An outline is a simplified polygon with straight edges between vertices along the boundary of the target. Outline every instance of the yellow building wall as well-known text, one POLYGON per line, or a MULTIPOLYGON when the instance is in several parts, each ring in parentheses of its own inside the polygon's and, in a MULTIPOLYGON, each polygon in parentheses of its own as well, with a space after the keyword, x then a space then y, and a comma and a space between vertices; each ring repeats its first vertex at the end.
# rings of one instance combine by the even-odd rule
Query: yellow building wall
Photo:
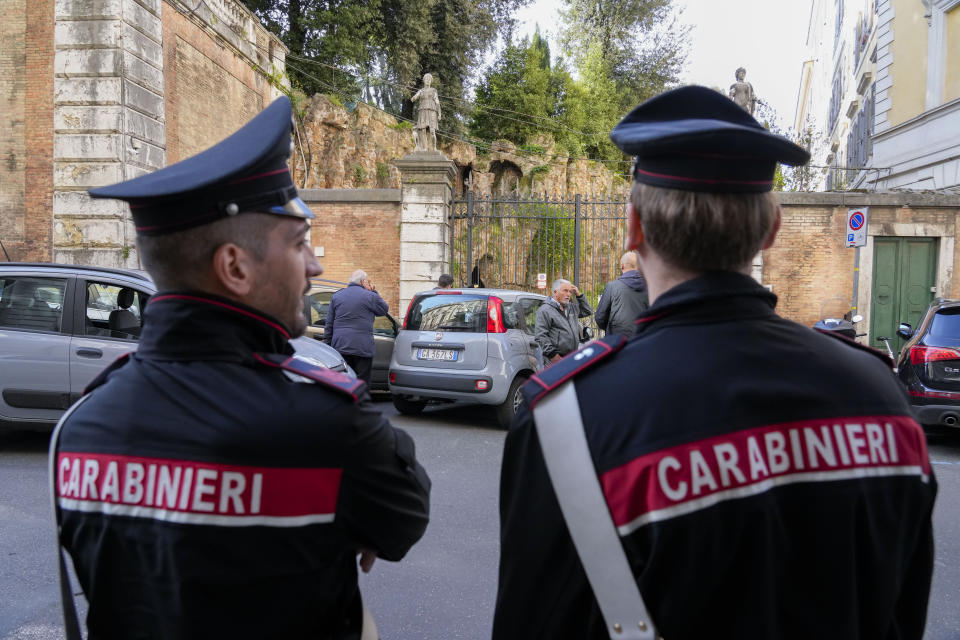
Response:
POLYGON ((945 71, 946 70, 942 95, 944 103, 960 97, 960 5, 946 13, 945 71))
POLYGON ((891 107, 887 115, 890 125, 894 126, 919 115, 925 111, 927 62, 928 24, 923 15, 923 6, 916 0, 893 0, 895 20, 893 22, 894 38, 891 44, 893 56, 891 71, 893 83, 890 89, 891 107))

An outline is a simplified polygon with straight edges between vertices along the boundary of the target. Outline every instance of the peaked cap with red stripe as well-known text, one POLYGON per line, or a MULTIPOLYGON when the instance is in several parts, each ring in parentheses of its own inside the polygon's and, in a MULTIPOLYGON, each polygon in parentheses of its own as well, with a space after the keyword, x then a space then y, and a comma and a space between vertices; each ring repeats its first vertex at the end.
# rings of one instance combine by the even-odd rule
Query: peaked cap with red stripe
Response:
POLYGON ((806 150, 783 137, 770 133, 748 113, 727 97, 714 90, 698 86, 686 86, 663 93, 636 107, 613 129, 610 138, 619 149, 635 157, 634 180, 654 186, 681 190, 726 193, 764 192, 772 189, 776 164, 801 165, 809 161, 810 155, 806 150))
POLYGON ((205 224, 240 213, 257 212, 313 219, 313 214, 298 196, 287 165, 292 146, 292 111, 289 99, 282 95, 243 127, 222 141, 198 154, 149 174, 108 186, 89 190, 91 197, 119 199, 129 203, 137 233, 143 235, 161 235, 205 224))

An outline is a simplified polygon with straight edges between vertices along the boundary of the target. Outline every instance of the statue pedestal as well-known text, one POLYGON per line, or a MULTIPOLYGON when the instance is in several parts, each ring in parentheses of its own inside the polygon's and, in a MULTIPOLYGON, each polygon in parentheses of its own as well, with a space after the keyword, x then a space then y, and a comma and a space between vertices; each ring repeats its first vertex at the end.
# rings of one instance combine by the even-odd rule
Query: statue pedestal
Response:
POLYGON ((409 154, 394 163, 400 171, 402 187, 401 203, 399 301, 398 314, 405 314, 409 303, 415 293, 435 286, 439 276, 448 270, 450 257, 450 211, 453 195, 453 182, 456 175, 456 164, 438 151, 420 151, 409 154))

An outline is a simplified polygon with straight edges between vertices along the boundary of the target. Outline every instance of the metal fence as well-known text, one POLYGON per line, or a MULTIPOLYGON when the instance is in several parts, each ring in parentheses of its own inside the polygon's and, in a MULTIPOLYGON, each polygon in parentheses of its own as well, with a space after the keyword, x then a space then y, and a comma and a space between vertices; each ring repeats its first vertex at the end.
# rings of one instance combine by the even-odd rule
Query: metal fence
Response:
POLYGON ((576 284, 594 308, 606 282, 620 276, 619 260, 625 249, 626 229, 626 196, 585 197, 580 195, 535 198, 517 197, 476 197, 472 192, 453 202, 451 217, 451 258, 450 271, 457 287, 484 286, 524 290, 550 294, 552 280, 564 278, 576 284), (538 275, 545 284, 545 288, 538 288, 538 275))

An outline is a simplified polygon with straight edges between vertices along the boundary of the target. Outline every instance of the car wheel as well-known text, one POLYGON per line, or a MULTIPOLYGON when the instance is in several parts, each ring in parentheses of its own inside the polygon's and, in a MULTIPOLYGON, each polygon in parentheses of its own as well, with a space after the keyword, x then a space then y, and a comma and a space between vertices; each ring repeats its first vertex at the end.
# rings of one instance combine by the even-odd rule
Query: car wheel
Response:
POLYGON ((406 396, 393 394, 392 397, 393 406, 403 415, 417 415, 421 413, 428 402, 424 400, 413 400, 406 396))
POLYGON ((499 405, 496 410, 498 422, 501 427, 505 429, 509 428, 512 422, 514 416, 523 400, 521 388, 529 377, 522 375, 518 375, 513 381, 504 402, 499 405))

